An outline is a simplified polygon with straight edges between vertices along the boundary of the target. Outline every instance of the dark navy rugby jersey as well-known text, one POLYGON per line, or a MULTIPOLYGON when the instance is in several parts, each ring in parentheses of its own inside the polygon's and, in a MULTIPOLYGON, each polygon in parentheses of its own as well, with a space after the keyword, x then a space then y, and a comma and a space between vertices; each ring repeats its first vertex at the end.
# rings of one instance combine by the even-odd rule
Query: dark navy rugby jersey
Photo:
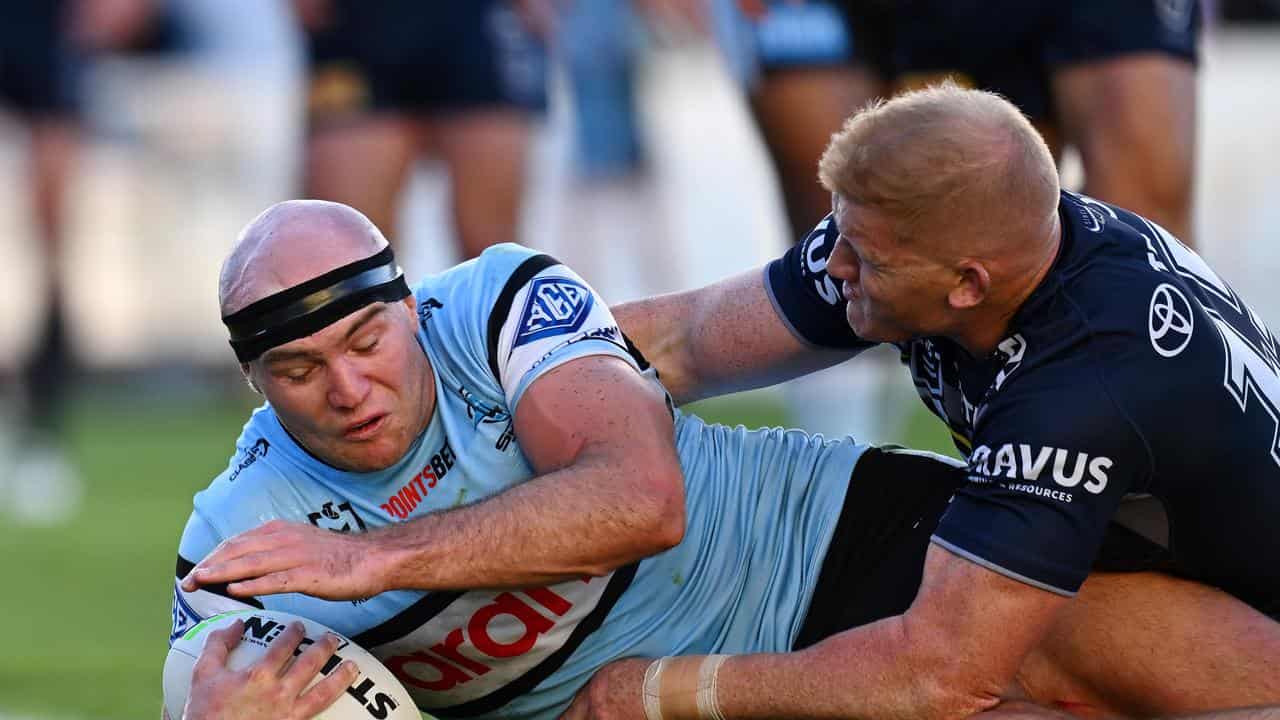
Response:
MULTIPOLYGON (((935 542, 996 571, 1061 594, 1074 594, 1088 573, 1110 520, 1124 497, 1147 493, 1161 500, 1168 518, 1168 544, 1176 572, 1223 588, 1270 614, 1280 611, 1280 365, 1276 339, 1251 309, 1195 254, 1161 228, 1133 213, 1064 191, 1059 209, 1063 225, 1062 248, 1049 274, 1014 317, 1006 337, 989 357, 975 358, 946 338, 923 338, 899 344, 924 404, 949 425, 958 448, 968 459, 969 484, 957 494, 934 536, 935 542)), ((829 216, 806 239, 768 266, 765 281, 779 314, 803 342, 824 347, 855 349, 868 346, 847 326, 839 285, 824 272, 839 231, 829 216)))

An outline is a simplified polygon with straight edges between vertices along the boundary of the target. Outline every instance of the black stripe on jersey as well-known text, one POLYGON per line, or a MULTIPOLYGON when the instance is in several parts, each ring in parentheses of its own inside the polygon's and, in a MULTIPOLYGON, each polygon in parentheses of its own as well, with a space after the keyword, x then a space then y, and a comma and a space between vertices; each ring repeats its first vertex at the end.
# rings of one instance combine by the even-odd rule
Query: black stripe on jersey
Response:
MULTIPOLYGON (((620 330, 625 344, 625 349, 635 362, 642 372, 649 370, 651 366, 647 359, 640 350, 625 333, 620 330)), ((674 402, 670 394, 664 390, 665 403, 668 411, 673 419, 675 416, 675 409, 674 402)), ((661 380, 659 371, 653 367, 654 376, 661 380)))
MULTIPOLYGON (((650 364, 640 350, 626 334, 622 332, 622 336, 625 343, 625 348, 628 353, 637 364, 641 371, 645 371, 650 368, 650 364)), ((658 375, 658 370, 654 369, 655 375, 658 375)))
MULTIPOLYGON (((255 597, 242 597, 233 595, 228 591, 226 583, 212 585, 201 585, 199 589, 260 609, 266 609, 261 601, 255 597)), ((175 576, 179 580, 186 577, 196 565, 178 554, 176 563, 175 576)))
POLYGON ((564 645, 542 662, 523 675, 486 696, 453 706, 429 709, 431 714, 442 717, 470 717, 494 711, 517 697, 530 691, 559 668, 592 632, 598 629, 623 592, 630 586, 638 567, 638 562, 628 566, 617 569, 593 611, 578 624, 564 645))
POLYGON ((351 637, 353 642, 367 649, 396 640, 409 634, 441 612, 464 593, 460 591, 431 592, 395 616, 376 626, 351 637))
POLYGON ((555 258, 543 253, 529 258, 520 264, 505 284, 494 305, 489 317, 487 329, 487 353, 489 365, 494 377, 500 384, 501 379, 497 354, 500 332, 511 311, 511 306, 518 291, 528 283, 533 277, 546 268, 560 264, 555 258))

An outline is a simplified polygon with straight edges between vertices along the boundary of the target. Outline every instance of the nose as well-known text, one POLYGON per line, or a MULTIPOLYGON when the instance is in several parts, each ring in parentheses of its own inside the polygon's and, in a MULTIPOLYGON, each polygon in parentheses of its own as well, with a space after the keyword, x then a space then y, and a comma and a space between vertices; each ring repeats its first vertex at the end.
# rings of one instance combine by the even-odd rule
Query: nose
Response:
POLYGON ((832 277, 855 286, 858 284, 860 267, 855 254, 845 242, 837 242, 828 259, 827 266, 827 272, 832 277))
POLYGON ((328 367, 329 380, 328 401, 332 407, 345 410, 357 408, 369 394, 371 385, 358 364, 346 358, 341 358, 331 363, 328 367))

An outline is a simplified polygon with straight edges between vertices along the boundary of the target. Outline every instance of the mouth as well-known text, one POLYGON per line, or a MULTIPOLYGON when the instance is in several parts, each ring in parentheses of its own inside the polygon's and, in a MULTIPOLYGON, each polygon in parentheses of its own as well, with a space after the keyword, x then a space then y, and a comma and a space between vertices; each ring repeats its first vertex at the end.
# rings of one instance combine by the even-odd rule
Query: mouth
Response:
POLYGON ((348 440, 359 441, 368 439, 377 434, 386 422, 388 415, 384 413, 372 416, 360 421, 347 426, 343 433, 343 437, 348 440))
POLYGON ((858 297, 856 293, 848 282, 843 282, 841 286, 841 291, 842 295, 847 302, 855 301, 858 297))

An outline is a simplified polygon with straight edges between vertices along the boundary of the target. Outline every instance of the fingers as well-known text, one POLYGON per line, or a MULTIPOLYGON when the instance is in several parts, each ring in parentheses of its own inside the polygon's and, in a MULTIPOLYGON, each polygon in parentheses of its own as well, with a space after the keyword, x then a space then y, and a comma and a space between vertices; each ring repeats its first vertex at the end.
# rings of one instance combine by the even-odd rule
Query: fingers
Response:
POLYGON ((195 665, 194 671, 203 673, 206 668, 220 668, 225 667, 227 658, 231 650, 239 643, 244 627, 243 621, 237 619, 226 627, 211 633, 206 640, 205 646, 195 665))
POLYGON ((315 675, 319 673, 324 665, 334 654, 341 644, 341 639, 333 633, 326 633, 323 637, 311 644, 302 651, 284 673, 283 677, 291 694, 297 694, 308 684, 315 675))
POLYGON ((231 566, 232 562, 253 554, 258 554, 282 547, 281 539, 277 537, 269 537, 279 532, 279 526, 272 522, 225 540, 195 566, 191 572, 183 579, 182 587, 185 592, 194 592, 199 586, 239 579, 247 575, 228 574, 235 571, 244 572, 231 566))
POLYGON ((227 586, 229 592, 235 596, 246 597, 295 592, 311 594, 317 597, 331 597, 323 593, 317 582, 314 573, 304 573, 296 568, 267 574, 262 576, 230 583, 227 586))
POLYGON ((200 586, 239 581, 249 578, 256 578, 303 564, 307 559, 278 538, 262 537, 239 540, 233 544, 229 541, 199 562, 183 581, 182 586, 185 591, 192 592, 200 586))
POLYGON ((304 626, 298 622, 291 622, 277 638, 272 641, 258 663, 259 666, 275 675, 279 675, 293 655, 295 650, 304 636, 304 626))
POLYGON ((345 691, 349 687, 355 682, 358 676, 358 668, 352 660, 345 660, 326 677, 300 696, 297 705, 303 717, 311 717, 319 713, 337 701, 345 691))

